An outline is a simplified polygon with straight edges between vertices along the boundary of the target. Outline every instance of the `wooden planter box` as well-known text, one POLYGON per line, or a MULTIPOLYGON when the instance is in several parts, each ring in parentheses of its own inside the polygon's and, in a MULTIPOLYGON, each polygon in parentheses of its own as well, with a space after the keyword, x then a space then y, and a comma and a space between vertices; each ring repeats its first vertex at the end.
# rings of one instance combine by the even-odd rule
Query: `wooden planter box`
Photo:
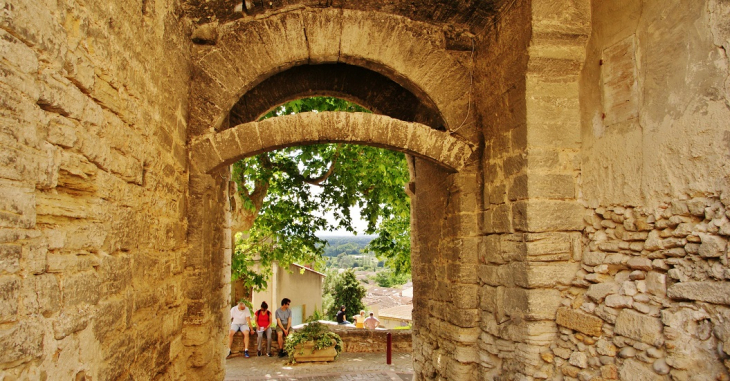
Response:
POLYGON ((295 347, 294 355, 294 359, 297 363, 302 362, 323 362, 334 361, 337 353, 334 347, 335 343, 333 340, 332 346, 318 350, 314 348, 314 341, 308 341, 295 347))

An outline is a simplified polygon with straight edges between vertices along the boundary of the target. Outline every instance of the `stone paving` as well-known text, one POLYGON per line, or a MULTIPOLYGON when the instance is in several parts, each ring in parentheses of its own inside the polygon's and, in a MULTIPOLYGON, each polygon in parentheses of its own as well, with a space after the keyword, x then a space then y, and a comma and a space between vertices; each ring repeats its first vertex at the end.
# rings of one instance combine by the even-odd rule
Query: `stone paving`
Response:
POLYGON ((277 357, 257 357, 254 350, 253 356, 248 359, 242 356, 232 357, 226 360, 226 381, 239 381, 270 380, 274 379, 285 380, 318 381, 322 380, 331 381, 337 380, 368 381, 410 381, 413 377, 412 359, 410 353, 393 353, 391 366, 386 364, 386 355, 382 353, 341 353, 334 362, 326 363, 306 363, 288 364, 285 359, 281 359, 277 357))

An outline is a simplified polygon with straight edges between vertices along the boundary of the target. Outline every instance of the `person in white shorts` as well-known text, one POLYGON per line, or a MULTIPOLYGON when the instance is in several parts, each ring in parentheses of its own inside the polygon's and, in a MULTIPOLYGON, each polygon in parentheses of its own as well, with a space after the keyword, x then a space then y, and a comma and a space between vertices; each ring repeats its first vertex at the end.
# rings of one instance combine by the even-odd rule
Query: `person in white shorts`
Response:
POLYGON ((229 333, 228 350, 229 348, 228 356, 231 356, 231 347, 235 333, 240 330, 244 336, 244 355, 246 358, 250 357, 248 352, 249 338, 249 332, 253 332, 253 328, 250 319, 251 315, 249 310, 241 300, 237 306, 232 307, 230 311, 231 318, 232 320, 229 333))

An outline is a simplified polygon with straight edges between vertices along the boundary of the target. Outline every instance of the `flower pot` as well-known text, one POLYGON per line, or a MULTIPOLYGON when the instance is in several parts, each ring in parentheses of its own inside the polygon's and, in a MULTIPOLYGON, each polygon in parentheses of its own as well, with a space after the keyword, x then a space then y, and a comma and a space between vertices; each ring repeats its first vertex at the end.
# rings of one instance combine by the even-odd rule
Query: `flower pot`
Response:
POLYGON ((295 347, 294 355, 294 359, 297 363, 302 362, 322 362, 333 361, 337 355, 337 351, 335 349, 335 342, 333 341, 331 346, 319 350, 314 348, 314 341, 307 341, 295 347))

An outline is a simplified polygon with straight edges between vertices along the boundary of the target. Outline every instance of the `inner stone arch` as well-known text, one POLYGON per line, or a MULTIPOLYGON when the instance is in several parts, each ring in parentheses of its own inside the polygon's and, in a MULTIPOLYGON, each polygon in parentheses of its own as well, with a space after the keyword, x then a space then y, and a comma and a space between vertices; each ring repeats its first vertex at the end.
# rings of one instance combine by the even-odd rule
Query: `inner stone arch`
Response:
POLYGON ((229 124, 232 126, 257 120, 272 108, 289 101, 310 96, 334 96, 359 104, 377 114, 387 115, 393 118, 409 122, 417 122, 439 130, 445 130, 445 123, 436 106, 428 96, 418 96, 390 78, 380 73, 363 67, 339 63, 297 66, 269 77, 247 92, 236 103, 229 113, 229 124))
POLYGON ((290 146, 338 142, 369 145, 401 151, 441 165, 452 171, 457 171, 464 167, 474 151, 469 144, 444 132, 434 130, 422 124, 405 122, 382 115, 364 113, 322 112, 281 116, 257 122, 245 123, 218 133, 211 134, 193 144, 191 148, 191 160, 200 171, 206 173, 244 158, 263 152, 290 146))

